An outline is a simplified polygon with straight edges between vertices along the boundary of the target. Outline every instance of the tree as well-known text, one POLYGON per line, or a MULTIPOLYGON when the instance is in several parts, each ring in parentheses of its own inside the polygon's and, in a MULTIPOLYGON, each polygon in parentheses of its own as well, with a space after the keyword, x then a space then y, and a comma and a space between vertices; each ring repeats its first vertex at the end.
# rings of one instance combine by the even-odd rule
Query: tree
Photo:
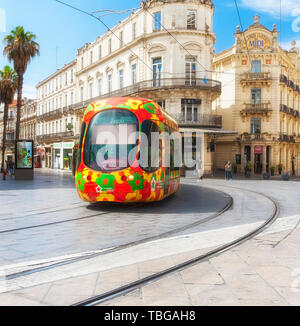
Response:
POLYGON ((23 26, 18 26, 8 35, 3 39, 5 46, 3 53, 5 55, 7 55, 9 61, 14 63, 14 69, 18 76, 18 85, 17 108, 16 131, 16 140, 19 140, 20 124, 20 120, 22 101, 22 95, 24 75, 26 71, 27 67, 33 57, 39 55, 39 44, 35 42, 36 36, 30 32, 25 32, 23 26))
POLYGON ((0 70, 0 103, 4 103, 3 131, 2 152, 1 170, 4 171, 4 165, 6 145, 6 133, 7 127, 8 113, 9 105, 13 102, 15 93, 17 88, 18 78, 17 74, 8 66, 5 66, 3 70, 0 70))

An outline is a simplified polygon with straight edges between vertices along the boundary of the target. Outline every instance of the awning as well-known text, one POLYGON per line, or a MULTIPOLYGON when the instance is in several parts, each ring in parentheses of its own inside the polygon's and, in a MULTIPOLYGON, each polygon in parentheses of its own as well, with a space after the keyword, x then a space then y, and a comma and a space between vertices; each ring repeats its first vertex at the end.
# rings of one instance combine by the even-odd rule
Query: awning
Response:
POLYGON ((207 134, 216 134, 221 136, 222 135, 236 135, 239 133, 235 131, 233 131, 214 128, 207 129, 203 128, 180 128, 179 131, 182 132, 195 132, 207 134))

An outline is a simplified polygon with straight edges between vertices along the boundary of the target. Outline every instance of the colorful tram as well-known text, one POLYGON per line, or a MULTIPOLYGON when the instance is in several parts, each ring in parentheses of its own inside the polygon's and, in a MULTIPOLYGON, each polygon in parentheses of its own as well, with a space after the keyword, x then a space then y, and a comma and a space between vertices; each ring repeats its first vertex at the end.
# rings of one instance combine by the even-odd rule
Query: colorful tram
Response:
POLYGON ((77 191, 81 199, 90 202, 144 202, 159 201, 178 191, 180 184, 180 168, 174 165, 174 141, 167 140, 167 136, 179 130, 176 121, 165 112, 160 109, 159 105, 152 101, 147 99, 127 97, 120 98, 110 98, 92 103, 87 107, 82 120, 81 133, 77 153, 75 178, 77 191), (154 131, 160 135, 158 155, 157 160, 159 164, 151 164, 151 135, 154 131), (146 135, 148 142, 149 163, 146 167, 140 165, 140 154, 142 146, 142 135, 146 135), (126 161, 119 155, 120 151, 132 158, 126 161), (167 160, 165 155, 170 155, 169 164, 164 164, 167 160), (112 158, 106 155, 114 151, 112 158), (170 141, 168 147, 166 151, 166 141, 170 141), (134 140, 129 134, 136 134, 134 140), (112 137, 105 138, 104 135, 112 135, 112 137), (99 157, 99 152, 104 154, 99 157))

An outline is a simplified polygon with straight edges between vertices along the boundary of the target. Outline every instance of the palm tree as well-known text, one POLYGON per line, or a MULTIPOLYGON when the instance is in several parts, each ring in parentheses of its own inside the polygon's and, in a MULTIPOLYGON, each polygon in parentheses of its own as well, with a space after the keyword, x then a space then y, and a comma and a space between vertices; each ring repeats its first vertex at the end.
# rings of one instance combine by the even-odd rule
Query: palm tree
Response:
POLYGON ((18 85, 17 108, 16 131, 16 140, 19 140, 20 118, 22 102, 22 94, 24 74, 26 71, 28 65, 32 58, 39 54, 39 44, 35 42, 36 36, 30 32, 25 32, 23 26, 17 26, 10 34, 6 36, 3 40, 6 45, 3 52, 4 55, 7 55, 9 61, 14 63, 14 69, 18 76, 18 85))
POLYGON ((6 146, 6 134, 8 115, 8 110, 9 106, 13 101, 14 97, 17 87, 18 77, 16 73, 8 66, 5 66, 3 70, 0 70, 0 103, 4 103, 4 110, 3 127, 3 131, 2 152, 1 171, 4 171, 4 162, 6 146))

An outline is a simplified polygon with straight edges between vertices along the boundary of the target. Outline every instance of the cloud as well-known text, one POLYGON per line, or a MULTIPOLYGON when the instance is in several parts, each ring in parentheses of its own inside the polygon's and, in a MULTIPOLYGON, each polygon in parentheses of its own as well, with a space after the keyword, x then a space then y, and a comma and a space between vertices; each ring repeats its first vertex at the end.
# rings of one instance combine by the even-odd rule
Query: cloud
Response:
MULTIPOLYGON (((241 0, 241 5, 248 8, 258 12, 266 13, 278 18, 280 15, 280 1, 278 0, 241 0)), ((282 0, 282 15, 284 16, 288 16, 293 17, 300 16, 300 0, 282 0)))

